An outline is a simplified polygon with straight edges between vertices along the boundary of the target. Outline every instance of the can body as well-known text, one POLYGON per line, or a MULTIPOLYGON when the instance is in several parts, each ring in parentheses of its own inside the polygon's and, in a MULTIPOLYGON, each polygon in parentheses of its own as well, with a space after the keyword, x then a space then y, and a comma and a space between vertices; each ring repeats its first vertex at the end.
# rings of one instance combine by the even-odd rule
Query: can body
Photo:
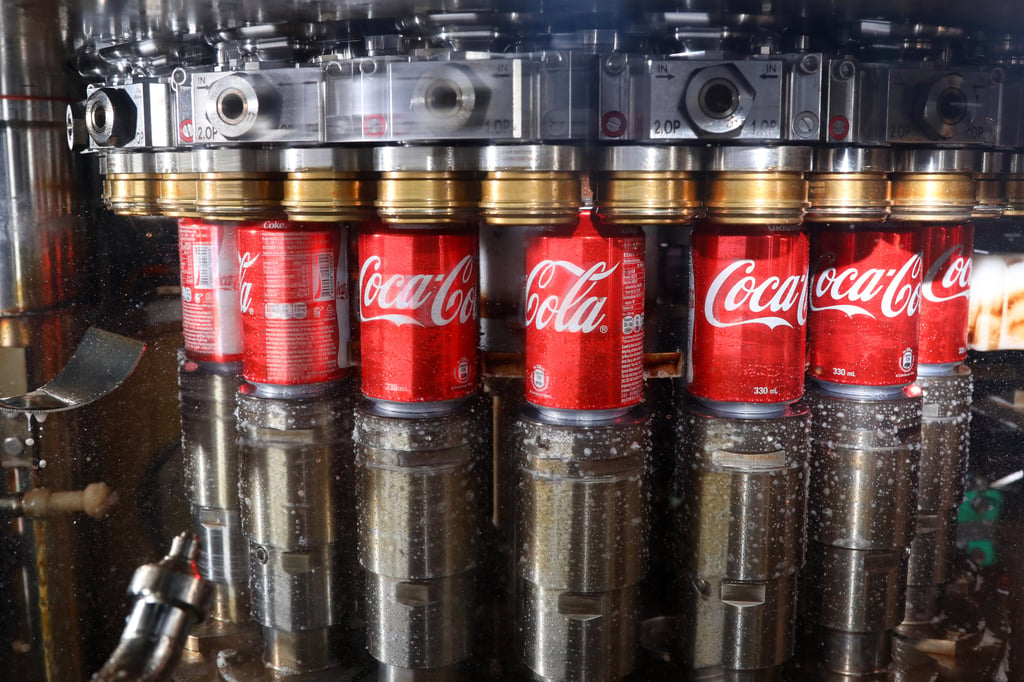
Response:
POLYGON ((645 279, 643 235, 639 228, 602 226, 589 212, 584 212, 575 228, 534 233, 527 239, 525 298, 525 333, 526 399, 542 407, 566 410, 604 410, 624 408, 640 403, 643 396, 643 344, 645 279), (594 372, 600 372, 602 380, 595 380, 594 372))
POLYGON ((179 223, 179 247, 182 301, 182 323, 185 349, 192 359, 214 362, 236 362, 242 360, 243 346, 242 318, 239 304, 237 223, 215 223, 183 218, 179 223))
POLYGON ((916 378, 918 357, 919 321, 923 267, 917 227, 913 224, 888 223, 882 224, 826 224, 816 227, 812 234, 809 330, 810 376, 821 381, 850 386, 900 386, 909 384, 916 378))
POLYGON ((239 263, 240 302, 245 340, 242 375, 253 384, 294 385, 316 384, 339 379, 347 375, 349 331, 345 228, 332 224, 299 224, 280 221, 243 223, 239 228, 239 263))
POLYGON ((362 391, 368 398, 403 403, 429 403, 463 399, 474 392, 477 382, 478 292, 477 233, 469 229, 394 228, 374 225, 362 231, 359 238, 359 301, 362 377, 362 391))
POLYGON ((920 225, 924 274, 922 284, 920 323, 920 364, 950 364, 962 362, 966 358, 974 227, 971 223, 949 224, 925 224, 920 225))
POLYGON ((807 315, 808 233, 798 225, 726 225, 706 223, 694 228, 691 247, 690 358, 688 365, 688 389, 696 397, 705 401, 736 403, 784 404, 797 400, 803 393, 807 315))

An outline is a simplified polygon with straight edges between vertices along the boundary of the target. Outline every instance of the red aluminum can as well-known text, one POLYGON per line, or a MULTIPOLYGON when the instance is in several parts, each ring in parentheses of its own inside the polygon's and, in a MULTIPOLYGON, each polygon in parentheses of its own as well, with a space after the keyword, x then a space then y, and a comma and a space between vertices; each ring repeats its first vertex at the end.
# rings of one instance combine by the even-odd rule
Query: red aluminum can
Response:
POLYGON ((477 233, 473 229, 395 228, 380 225, 364 227, 359 236, 359 273, 360 352, 362 368, 362 391, 368 398, 399 403, 437 403, 465 398, 475 391, 477 382, 478 298, 477 233))
POLYGON ((755 406, 783 406, 802 397, 805 367, 809 247, 807 231, 798 225, 732 225, 704 223, 694 227, 691 240, 690 333, 688 372, 689 392, 702 401, 716 403, 740 403, 755 406))
POLYGON ((811 254, 812 271, 809 320, 810 375, 821 381, 848 386, 889 387, 903 386, 914 381, 917 371, 922 269, 918 225, 907 223, 880 224, 827 224, 815 229, 812 235, 811 254))
POLYGON ((244 347, 241 315, 239 307, 237 223, 213 223, 190 219, 180 219, 178 233, 182 305, 182 322, 185 350, 192 360, 227 363, 241 361, 244 347))
POLYGON ((920 327, 920 363, 932 365, 958 364, 966 359, 967 350, 970 285, 972 266, 974 225, 970 223, 948 225, 920 223, 924 272, 921 292, 920 327))
POLYGON ((242 374, 249 383, 288 386, 316 384, 341 379, 347 374, 349 333, 347 268, 345 228, 335 224, 301 224, 274 220, 241 224, 239 228, 239 263, 240 301, 245 339, 242 374))
POLYGON ((643 398, 644 297, 645 285, 644 238, 640 228, 605 225, 589 212, 582 213, 574 229, 539 232, 528 237, 526 249, 525 335, 526 399, 540 407, 563 410, 617 410, 638 404, 643 398))

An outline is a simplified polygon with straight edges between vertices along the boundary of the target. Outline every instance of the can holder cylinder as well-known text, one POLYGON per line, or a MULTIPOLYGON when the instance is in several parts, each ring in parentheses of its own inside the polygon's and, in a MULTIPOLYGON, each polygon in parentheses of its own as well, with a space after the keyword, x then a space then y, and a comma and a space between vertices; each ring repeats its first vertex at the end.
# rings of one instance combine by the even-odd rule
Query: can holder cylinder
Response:
POLYGON ((309 672, 337 665, 341 653, 335 643, 354 614, 358 587, 356 559, 346 548, 354 546, 354 506, 346 491, 351 490, 351 466, 346 466, 351 453, 352 405, 339 391, 319 398, 281 399, 254 396, 247 384, 238 395, 238 416, 242 522, 250 544, 250 586, 253 593, 253 616, 264 628, 266 643, 263 660, 273 669, 309 672))
POLYGON ((902 625, 929 629, 938 615, 938 602, 942 587, 952 576, 952 562, 956 545, 957 513, 964 496, 970 443, 970 415, 972 392, 971 370, 960 364, 950 374, 938 376, 919 376, 917 383, 923 391, 920 484, 915 535, 910 547, 905 615, 902 625))
POLYGON ((235 396, 241 383, 241 364, 201 364, 190 361, 183 351, 179 351, 179 393, 185 472, 190 498, 192 526, 200 541, 199 574, 213 586, 211 617, 225 622, 242 623, 249 621, 248 543, 241 527, 238 487, 238 447, 236 441, 235 396))
POLYGON ((560 681, 621 679, 633 669, 636 643, 636 586, 646 571, 648 533, 647 466, 649 443, 648 417, 636 409, 615 422, 582 426, 549 424, 539 420, 529 408, 514 426, 512 440, 518 467, 516 514, 519 604, 525 666, 542 679, 560 681))
POLYGON ((472 415, 464 411, 437 417, 398 417, 381 415, 368 400, 355 413, 359 546, 360 561, 365 570, 369 653, 387 666, 403 669, 435 669, 458 665, 470 656, 473 579, 484 496, 477 456, 481 446, 472 415))
POLYGON ((682 410, 677 425, 676 491, 681 504, 678 520, 680 581, 682 588, 681 658, 683 665, 700 675, 720 671, 765 671, 781 665, 793 655, 798 573, 804 561, 809 412, 799 403, 779 418, 722 418, 693 403, 682 410))
POLYGON ((877 674, 889 665, 891 631, 903 618, 908 556, 917 510, 920 450, 921 398, 917 391, 910 389, 885 399, 839 397, 817 390, 805 396, 812 413, 807 566, 802 594, 801 615, 809 653, 819 656, 822 671, 853 676, 877 674))

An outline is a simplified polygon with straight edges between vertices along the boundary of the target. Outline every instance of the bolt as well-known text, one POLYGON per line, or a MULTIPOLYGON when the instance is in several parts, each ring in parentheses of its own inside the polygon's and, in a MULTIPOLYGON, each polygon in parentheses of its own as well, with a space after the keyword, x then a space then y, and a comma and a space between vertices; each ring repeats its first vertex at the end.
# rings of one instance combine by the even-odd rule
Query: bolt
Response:
POLYGON ((809 74, 816 73, 820 67, 820 60, 817 54, 805 54, 800 60, 799 67, 804 73, 809 74))
POLYGON ((807 138, 815 136, 817 132, 819 124, 818 118, 813 112, 805 111, 798 114, 795 118, 793 124, 793 130, 798 137, 803 138, 807 138))
POLYGON ((845 60, 838 63, 834 70, 834 77, 839 80, 848 80, 854 76, 856 69, 852 61, 845 60))
POLYGON ((560 109, 556 109, 546 113, 542 119, 543 130, 550 135, 565 135, 568 129, 569 119, 566 111, 560 109))
POLYGON ((989 77, 991 84, 996 85, 1003 83, 1004 79, 1004 73, 1003 69, 997 67, 992 70, 989 77))
POLYGON ((604 68, 610 74, 618 74, 626 67, 626 56, 621 53, 611 53, 605 60, 604 68))
POLYGON ((66 134, 66 139, 69 150, 73 150, 76 142, 76 124, 72 109, 72 105, 69 104, 66 108, 65 126, 66 134))
POLYGON ((269 555, 266 549, 262 546, 258 546, 255 551, 255 556, 257 560, 261 564, 266 564, 269 560, 269 555))

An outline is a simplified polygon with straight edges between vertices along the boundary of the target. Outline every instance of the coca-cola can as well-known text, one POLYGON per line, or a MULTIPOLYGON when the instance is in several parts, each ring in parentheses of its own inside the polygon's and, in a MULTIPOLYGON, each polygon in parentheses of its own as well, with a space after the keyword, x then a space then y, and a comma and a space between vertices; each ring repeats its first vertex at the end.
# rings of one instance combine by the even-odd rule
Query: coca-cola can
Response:
POLYGON ((242 315, 245 344, 243 359, 243 376, 248 382, 261 386, 307 386, 342 379, 348 372, 349 312, 346 239, 347 229, 336 224, 304 224, 272 220, 240 224, 239 231, 239 305, 242 315))
POLYGON ((691 237, 690 330, 688 382, 689 392, 707 405, 731 412, 767 413, 782 409, 803 395, 805 365, 809 244, 806 230, 798 225, 743 225, 704 223, 695 226, 691 237))
POLYGON ((244 347, 241 314, 239 306, 237 223, 223 222, 214 223, 191 219, 180 219, 178 232, 184 345, 189 357, 193 360, 224 363, 241 361, 244 347))
POLYGON ((921 292, 920 325, 920 364, 932 366, 952 366, 965 360, 967 352, 970 286, 972 267, 974 227, 972 223, 946 224, 920 223, 924 273, 921 292))
POLYGON ((918 227, 912 223, 881 223, 824 224, 815 228, 811 236, 811 284, 808 340, 811 377, 839 391, 846 387, 885 387, 897 389, 914 381, 917 373, 921 286, 923 270, 918 227))
POLYGON ((376 225, 362 228, 359 238, 359 306, 362 389, 365 396, 396 408, 421 412, 427 405, 461 400, 474 393, 477 383, 478 299, 478 237, 472 228, 395 227, 376 225))
POLYGON ((552 410, 594 411, 623 411, 641 402, 643 395, 644 302, 645 288, 644 237, 639 227, 605 225, 588 210, 582 213, 575 227, 536 232, 528 238, 526 248, 525 337, 526 400, 540 407, 552 410))

